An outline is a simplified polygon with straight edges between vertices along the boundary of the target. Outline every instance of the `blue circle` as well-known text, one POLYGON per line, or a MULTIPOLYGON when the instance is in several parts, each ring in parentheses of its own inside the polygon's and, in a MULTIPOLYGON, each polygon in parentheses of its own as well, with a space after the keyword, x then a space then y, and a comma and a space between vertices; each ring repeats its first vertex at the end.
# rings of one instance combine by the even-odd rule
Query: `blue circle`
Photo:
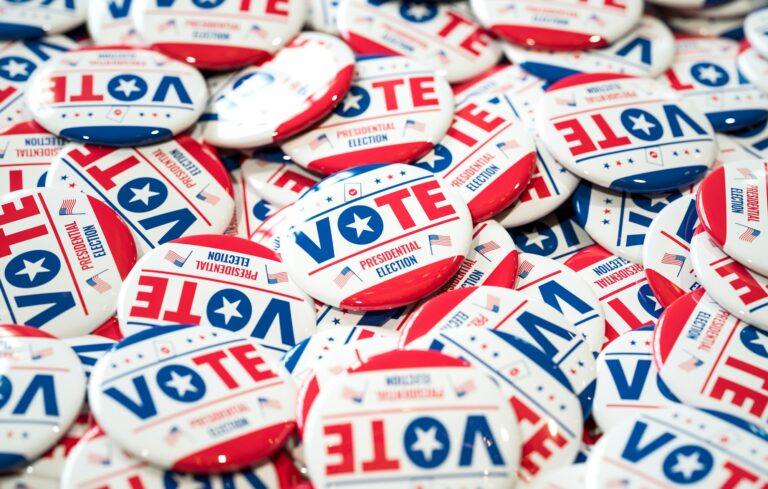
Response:
POLYGON ((107 88, 110 95, 116 99, 122 101, 134 101, 139 99, 146 95, 148 87, 144 79, 138 76, 130 74, 123 74, 113 77, 109 82, 107 88))
POLYGON ((369 244, 377 240, 381 235, 383 231, 383 220, 376 210, 364 205, 356 205, 346 208, 340 215, 338 219, 338 226, 340 234, 349 242, 355 244, 362 245, 369 244))
POLYGON ((192 0, 192 3, 197 7, 203 9, 213 9, 218 7, 223 4, 225 0, 192 0))
POLYGON ((699 481, 708 475, 712 468, 714 460, 710 452, 701 446, 691 445, 684 445, 670 452, 665 458, 663 465, 663 470, 666 477, 670 480, 678 484, 691 484, 699 481))
POLYGON ((659 303, 652 291, 651 286, 647 283, 640 287, 637 293, 637 297, 640 304, 646 312, 655 318, 659 318, 664 309, 659 303))
POLYGON ((206 308, 206 312, 209 323, 214 326, 232 331, 239 331, 248 324, 252 314, 252 307, 249 298, 242 292, 236 289, 229 288, 220 290, 214 293, 209 300, 206 308))
POLYGON ((7 264, 4 272, 6 281, 18 288, 33 288, 41 286, 51 281, 59 272, 61 265, 60 258, 55 254, 46 250, 30 250, 14 256, 7 264))
POLYGON ((414 464, 422 468, 433 468, 442 464, 448 456, 450 448, 450 441, 448 432, 442 423, 433 417, 420 417, 413 420, 406 428, 404 435, 404 447, 407 455, 414 464))
POLYGON ((28 79, 36 69, 36 64, 29 60, 18 56, 9 56, 0 58, 0 78, 15 82, 26 82, 28 79))
POLYGON ((762 358, 768 357, 768 333, 760 330, 752 326, 745 326, 740 333, 740 339, 745 347, 753 353, 762 358))
POLYGON ((7 376, 0 374, 0 409, 2 409, 7 403, 10 400, 12 392, 12 385, 10 380, 7 376))
POLYGON ((730 78, 728 74, 723 68, 716 64, 704 62, 694 64, 690 69, 691 76, 699 83, 708 87, 720 87, 726 85, 729 81, 730 78))
POLYGON ((630 108, 623 111, 621 115, 621 121, 623 126, 630 134, 639 139, 646 141, 655 141, 661 138, 664 134, 664 130, 659 120, 654 116, 645 110, 634 108, 630 108))
POLYGON ((367 91, 363 88, 355 85, 352 85, 344 99, 338 104, 334 110, 334 113, 343 117, 355 117, 365 112, 368 108, 370 104, 371 98, 367 91))
POLYGON ((431 163, 423 160, 415 164, 416 167, 422 168, 433 173, 439 173, 444 171, 449 167, 452 162, 452 154, 448 148, 439 143, 434 146, 434 157, 431 163))
POLYGON ((400 5, 399 12, 402 17, 406 20, 413 23, 424 23, 430 21, 436 17, 438 12, 438 8, 436 2, 430 1, 405 1, 400 5))
POLYGON ((152 211, 164 203, 167 198, 168 192, 167 188, 164 183, 155 178, 149 177, 139 177, 124 184, 118 192, 117 199, 121 207, 130 212, 141 213, 152 211))
POLYGON ((197 401, 204 397, 206 392, 206 387, 202 378, 195 370, 183 365, 168 365, 163 367, 157 372, 156 377, 157 383, 161 390, 170 398, 180 402, 188 403, 197 401))

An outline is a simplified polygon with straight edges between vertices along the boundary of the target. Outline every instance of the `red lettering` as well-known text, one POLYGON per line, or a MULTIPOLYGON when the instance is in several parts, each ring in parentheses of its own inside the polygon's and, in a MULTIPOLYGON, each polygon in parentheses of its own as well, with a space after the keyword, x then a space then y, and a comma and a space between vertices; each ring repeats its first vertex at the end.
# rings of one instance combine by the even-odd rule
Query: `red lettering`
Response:
MULTIPOLYGON (((0 206, 0 227, 16 221, 39 215, 40 211, 33 196, 32 195, 23 197, 17 201, 12 201, 0 206), (20 203, 20 207, 16 207, 16 202, 20 203)), ((48 232, 46 226, 42 224, 8 234, 6 234, 5 229, 0 228, 0 257, 4 257, 11 254, 11 246, 46 235, 48 232)))
POLYGON ((377 89, 381 89, 384 97, 386 110, 390 111, 398 109, 397 97, 395 88, 400 85, 404 84, 404 79, 396 79, 394 80, 385 80, 372 83, 372 88, 377 89))
POLYGON ((200 316, 191 314, 191 309, 193 305, 196 291, 197 283, 184 281, 179 301, 177 311, 166 311, 163 316, 164 320, 179 324, 200 324, 200 316))
POLYGON ((435 93, 434 84, 434 77, 428 76, 426 77, 416 77, 409 79, 409 83, 414 107, 430 106, 437 105, 439 103, 436 97, 427 98, 427 95, 433 94, 435 93))
POLYGON ((555 128, 562 133, 565 130, 570 130, 570 133, 564 133, 563 136, 566 142, 578 142, 579 144, 575 146, 569 146, 569 149, 572 155, 577 156, 582 154, 591 152, 596 150, 597 148, 588 133, 577 119, 572 119, 559 122, 554 125, 555 128))
POLYGON ((71 96, 70 99, 71 102, 86 102, 103 101, 103 95, 95 94, 93 92, 93 75, 83 75, 81 85, 80 94, 71 96))
POLYGON ((325 469, 327 475, 343 474, 354 472, 354 450, 352 426, 349 422, 344 424, 324 426, 324 434, 326 437, 334 435, 339 435, 339 442, 335 444, 326 443, 326 452, 329 456, 336 455, 340 457, 340 461, 335 464, 328 464, 325 469))
POLYGON ((389 206, 397 219, 402 229, 406 230, 416 225, 415 224, 406 207, 403 200, 409 197, 411 193, 406 189, 400 189, 393 192, 381 196, 374 199, 374 201, 378 207, 389 206))
POLYGON ((734 464, 730 461, 726 461, 724 467, 729 473, 729 478, 719 487, 722 489, 736 489, 742 480, 746 480, 753 483, 758 480, 758 476, 734 464))
POLYGON ((374 450, 373 459, 363 462, 362 467, 364 472, 374 471, 395 470, 399 470, 399 461, 396 459, 389 459, 386 455, 386 439, 383 420, 374 420, 371 424, 373 446, 374 450))
POLYGON ((15 93, 18 91, 14 88, 15 87, 9 86, 8 87, 1 89, 0 90, 0 105, 4 102, 15 93))
POLYGON ((438 204, 446 201, 445 195, 441 191, 439 183, 435 180, 425 182, 415 185, 412 189, 413 193, 427 217, 431 221, 455 214, 455 209, 448 203, 439 207, 438 204))
MULTIPOLYGON (((267 0, 265 11, 268 14, 278 15, 283 16, 287 16, 289 13, 287 8, 288 0, 267 0)), ((248 7, 242 10, 246 10, 249 8, 250 0, 243 0, 241 7, 247 3, 248 7)))
POLYGON ((239 387, 239 385, 222 364, 222 362, 227 356, 226 352, 220 350, 203 355, 192 359, 196 365, 202 365, 204 364, 209 366, 229 389, 233 389, 239 387))
POLYGON ((64 76, 55 76, 48 79, 50 84, 48 88, 48 94, 50 95, 52 103, 60 103, 66 101, 66 90, 67 78, 64 76))
POLYGON ((456 112, 456 116, 465 120, 486 132, 490 132, 504 123, 504 119, 500 117, 491 117, 491 114, 485 110, 480 109, 475 103, 470 103, 465 106, 456 112))
POLYGON ((546 444, 550 442, 554 443, 557 447, 562 447, 568 442, 559 432, 551 433, 546 423, 537 430, 537 432, 524 443, 522 449, 522 457, 521 464, 522 468, 532 475, 538 473, 540 467, 533 459, 533 455, 537 453, 545 460, 551 457, 552 452, 546 444))
POLYGON ((745 293, 738 296, 745 305, 751 304, 768 296, 757 281, 750 275, 745 268, 735 262, 731 261, 717 268, 716 271, 720 276, 725 278, 730 275, 736 275, 736 278, 728 282, 735 292, 745 288, 747 289, 745 293))
POLYGON ((133 303, 145 303, 145 306, 134 305, 130 311, 130 316, 155 319, 159 318, 162 307, 162 303, 168 284, 168 279, 160 277, 148 276, 140 276, 138 282, 139 290, 134 299, 133 303), (149 286, 149 290, 142 289, 149 286))
POLYGON ((287 170, 278 177, 273 183, 276 186, 288 189, 294 192, 298 193, 309 187, 313 186, 316 182, 310 178, 292 171, 287 170))
POLYGON ((268 366, 263 358, 259 356, 257 351, 251 344, 246 344, 230 348, 229 351, 242 367, 250 376, 256 382, 278 377, 268 366), (256 353, 256 355, 248 355, 252 353, 256 353), (262 366, 267 368, 260 368, 262 366))
POLYGON ((594 114, 592 118, 603 135, 606 138, 597 142, 603 150, 604 149, 630 144, 631 140, 627 137, 619 137, 615 134, 610 126, 601 114, 594 114))

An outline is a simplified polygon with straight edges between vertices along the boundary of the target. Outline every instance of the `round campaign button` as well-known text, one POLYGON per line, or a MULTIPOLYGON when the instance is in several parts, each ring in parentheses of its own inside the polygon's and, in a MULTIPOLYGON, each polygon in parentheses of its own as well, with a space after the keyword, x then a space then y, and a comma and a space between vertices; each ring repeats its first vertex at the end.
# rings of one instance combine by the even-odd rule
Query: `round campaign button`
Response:
POLYGON ((746 37, 754 49, 763 56, 768 56, 768 8, 761 9, 752 11, 744 20, 744 32, 746 37))
POLYGON ((572 200, 576 215, 583 227, 596 242, 614 254, 636 263, 642 264, 642 255, 643 245, 650 225, 657 215, 669 204, 682 197, 691 195, 692 187, 656 194, 644 194, 613 191, 582 181, 573 196, 572 200))
POLYGON ((6 237, 0 253, 0 283, 5 299, 0 305, 0 322, 11 322, 35 327, 60 337, 72 337, 89 333, 114 314, 121 283, 136 262, 136 248, 127 226, 108 206, 94 198, 74 192, 46 188, 37 190, 24 190, 7 194, 0 199, 0 234, 6 237))
MULTIPOLYGON (((71 450, 82 438, 88 430, 94 426, 94 420, 88 409, 87 404, 83 404, 82 409, 66 432, 53 447, 32 463, 22 469, 25 475, 56 483, 60 480, 64 465, 71 450)), ((28 487, 32 489, 44 488, 48 486, 32 483, 28 487)), ((0 485, 2 487, 25 489, 23 485, 16 486, 10 485, 0 485)), ((55 484, 53 489, 59 486, 55 484)))
POLYGON ((594 245, 580 251, 569 258, 565 263, 590 284, 602 305, 606 320, 605 329, 605 341, 610 342, 623 333, 655 322, 663 310, 654 296, 645 276, 643 267, 611 253, 598 245, 594 245))
POLYGON ((259 196, 250 184, 248 184, 242 174, 242 170, 239 167, 232 170, 230 174, 233 186, 234 194, 235 211, 230 225, 225 232, 225 234, 239 237, 249 239, 258 227, 278 210, 259 196))
POLYGON ((515 244, 521 252, 543 256, 557 261, 564 262, 573 255, 585 248, 591 247, 595 243, 579 223, 574 212, 567 204, 543 218, 525 226, 509 230, 515 244))
POLYGON ((396 332, 382 328, 370 327, 355 327, 340 326, 317 332, 299 342, 282 357, 281 362, 299 386, 313 371, 321 361, 336 358, 342 346, 355 344, 361 340, 370 339, 378 340, 387 337, 400 337, 396 332))
MULTIPOLYGON (((61 480, 62 487, 79 488, 108 487, 118 487, 127 483, 132 487, 140 488, 191 489, 203 487, 214 489, 251 489, 256 488, 287 489, 298 488, 303 479, 287 454, 280 452, 272 458, 264 461, 254 467, 237 472, 218 475, 189 474, 163 470, 139 459, 126 452, 98 427, 94 427, 87 432, 79 443, 73 447, 65 465, 61 480)), ((174 435, 165 437, 175 444, 184 444, 184 437, 174 435)))
POLYGON ((743 160, 756 158, 759 159, 768 159, 768 121, 764 121, 754 126, 729 134, 729 136, 734 143, 738 144, 739 148, 748 154, 740 158, 743 160))
POLYGON ((691 256, 694 270, 702 286, 709 294, 715 300, 730 313, 742 320, 757 327, 768 330, 768 277, 756 273, 738 263, 726 254, 705 231, 703 226, 698 226, 691 243, 691 256))
POLYGON ((131 17, 131 12, 138 0, 125 0, 118 2, 111 0, 88 0, 87 31, 95 45, 109 45, 140 46, 144 44, 137 31, 131 17))
POLYGON ((768 435, 762 428, 735 417, 711 411, 703 411, 679 404, 666 409, 649 411, 623 423, 604 435, 593 450, 587 464, 586 487, 624 487, 633 488, 656 487, 677 487, 704 488, 745 486, 762 487, 768 480, 768 473, 764 462, 768 454, 768 435))
POLYGON ((271 205, 278 207, 282 207, 292 203, 307 189, 319 182, 322 177, 307 170, 294 163, 291 159, 278 150, 270 153, 255 151, 249 156, 243 159, 240 168, 243 178, 259 197, 265 200, 271 205), (278 155, 279 159, 273 157, 278 155))
POLYGON ((334 354, 317 361, 315 366, 305 377, 298 390, 297 401, 297 423, 299 434, 303 435, 307 417, 319 394, 338 376, 367 362, 371 357, 398 349, 399 338, 397 334, 381 335, 346 344, 334 350, 334 354))
POLYGON ((365 0, 344 0, 339 2, 338 13, 338 27, 341 35, 359 55, 402 55, 414 59, 435 70, 451 82, 460 82, 476 76, 495 65, 501 56, 501 47, 474 19, 471 13, 461 4, 426 0, 371 1, 365 0))
POLYGON ((649 284, 661 307, 667 307, 684 294, 701 286, 694 271, 690 256, 690 246, 694 231, 699 223, 694 196, 690 196, 676 200, 660 211, 652 221, 645 236, 642 252, 642 261, 649 284))
MULTIPOLYGON (((608 432, 625 421, 643 412, 649 412, 672 405, 679 402, 664 383, 660 376, 652 357, 654 330, 653 324, 623 333, 607 345, 597 358, 597 386, 594 397, 592 416, 597 424, 604 432, 608 432)), ((687 382, 687 376, 682 374, 680 381, 687 382)))
POLYGON ((712 18, 697 16, 677 16, 670 13, 665 15, 667 23, 676 31, 686 34, 698 36, 727 38, 738 41, 743 38, 743 17, 712 18))
POLYGON ((33 121, 27 121, 0 128, 0 192, 7 193, 18 190, 44 186, 46 173, 51 163, 60 150, 67 142, 51 134, 33 121))
POLYGON ((32 327, 9 325, 1 325, 0 331, 0 415, 4 419, 2 432, 4 441, 0 451, 0 471, 4 471, 35 460, 55 445, 75 420, 84 401, 86 385, 86 379, 76 355, 66 344, 45 332, 32 327))
POLYGON ((418 62, 399 56, 360 58, 355 65, 355 76, 349 91, 333 113, 310 130, 281 144, 281 149, 297 163, 311 170, 327 174, 353 167, 374 163, 411 163, 427 153, 446 133, 450 126, 454 110, 452 91, 446 79, 418 62))
POLYGON ((307 192, 295 203, 289 217, 290 227, 281 244, 281 251, 291 278, 311 296, 329 305, 359 310, 374 310, 398 307, 418 300, 442 286, 457 272, 469 250, 471 242, 471 219, 467 207, 453 189, 441 186, 437 179, 428 171, 408 165, 369 165, 341 172, 322 181, 307 192))
POLYGON ((315 487, 340 487, 351 484, 373 488, 388 488, 427 483, 450 489, 462 487, 503 488, 513 486, 520 459, 520 436, 516 417, 505 395, 487 375, 464 361, 435 352, 413 351, 394 351, 377 356, 328 385, 316 400, 307 420, 304 437, 309 474, 315 487))
POLYGON ((11 0, 4 0, 0 9, 1 18, 0 23, 0 40, 13 40, 35 38, 49 34, 59 34, 77 27, 85 21, 88 5, 88 0, 67 0, 59 2, 48 0, 19 1, 11 0))
POLYGON ((536 156, 534 141, 523 122, 499 104, 471 98, 465 103, 457 105, 453 122, 446 136, 426 155, 415 165, 431 172, 447 186, 455 189, 468 207, 474 222, 485 220, 505 209, 525 191, 532 175, 536 156))
POLYGON ((595 385, 594 356, 585 336, 567 319, 554 308, 527 295, 510 289, 492 286, 462 288, 439 295, 426 302, 412 314, 402 329, 401 344, 405 348, 417 341, 424 347, 428 347, 430 341, 439 335, 442 330, 464 327, 485 327, 514 335, 530 343, 549 357, 561 368, 580 400, 584 416, 588 416, 595 385))
POLYGON ((746 82, 738 71, 736 60, 739 50, 739 44, 731 39, 696 37, 682 35, 675 40, 675 58, 671 68, 665 72, 666 83, 680 94, 683 99, 699 108, 707 117, 716 131, 730 131, 740 129, 768 118, 768 95, 760 91, 757 86, 746 82))
POLYGON ((29 82, 26 92, 26 103, 36 121, 51 132, 66 138, 93 144, 113 146, 126 146, 150 144, 166 140, 183 131, 196 122, 203 110, 207 92, 205 81, 199 72, 186 64, 170 59, 162 54, 140 48, 111 46, 82 48, 62 54, 35 71, 29 82))
POLYGON ((430 349, 464 360, 485 373, 497 383, 505 397, 509 400, 518 418, 523 449, 520 467, 516 474, 518 480, 525 486, 535 480, 542 472, 573 462, 581 443, 583 420, 580 404, 565 375, 552 359, 531 344, 512 334, 484 328, 459 328, 444 330, 431 340, 426 342, 419 340, 409 345, 410 349, 430 349))
POLYGON ((551 306, 570 320, 578 331, 583 334, 591 350, 596 353, 602 348, 605 335, 605 318, 601 304, 592 288, 575 272, 560 262, 538 255, 521 253, 518 259, 519 263, 516 282, 514 289, 535 300, 541 301, 551 306))
POLYGON ((701 288, 684 296, 666 309, 660 318, 654 340, 653 352, 660 375, 673 394, 684 402, 698 407, 716 409, 764 425, 768 420, 768 406, 764 403, 768 390, 763 381, 763 370, 756 367, 765 364, 768 354, 768 333, 742 322, 721 307, 701 288))
POLYGON ((280 253, 282 241, 287 233, 293 222, 288 218, 292 216, 293 204, 290 204, 278 209, 262 222, 253 232, 249 238, 249 240, 262 245, 274 251, 279 254, 280 253))
POLYGON ((556 159, 575 174, 597 185, 630 192, 662 192, 681 187, 694 181, 707 171, 716 158, 716 145, 711 124, 691 103, 681 100, 675 92, 652 80, 607 74, 585 74, 571 76, 549 87, 540 105, 536 122, 543 140, 556 159))
POLYGON ((13 123, 28 121, 32 116, 26 104, 23 96, 26 90, 28 80, 40 65, 63 52, 77 48, 77 44, 68 37, 57 35, 32 40, 0 42, 0 95, 0 122, 3 126, 13 123))
POLYGON ((550 80, 555 81, 570 75, 582 73, 614 73, 655 78, 664 72, 671 65, 674 54, 674 38, 669 28, 660 20, 653 16, 645 15, 629 33, 610 45, 599 49, 585 50, 559 51, 534 49, 514 44, 504 44, 504 53, 508 59, 534 75, 550 80))
POLYGON ((531 489, 565 489, 573 485, 576 487, 585 487, 585 482, 586 463, 577 463, 577 464, 561 466, 547 471, 538 476, 529 487, 531 489))
POLYGON ((697 196, 697 207, 703 225, 708 233, 727 254, 744 265, 761 274, 768 275, 768 255, 764 252, 768 243, 768 216, 764 213, 768 205, 768 162, 756 160, 749 160, 721 167, 714 171, 701 183, 697 196))
POLYGON ((299 32, 306 16, 305 3, 295 0, 267 0, 240 2, 220 0, 186 0, 162 1, 142 0, 130 9, 130 14, 140 37, 151 47, 171 57, 205 70, 230 70, 263 60, 280 49, 299 32))
POLYGON ((504 0, 470 0, 470 4, 480 23, 505 40, 525 46, 540 49, 572 50, 577 49, 599 48, 612 43, 628 33, 640 21, 644 3, 639 0, 628 0, 624 2, 616 2, 612 0, 568 0, 559 2, 555 5, 544 5, 532 0, 522 0, 511 2, 504 0))
POLYGON ((212 235, 197 235, 176 240, 147 253, 137 264, 126 279, 118 301, 118 317, 122 333, 127 337, 139 331, 170 325, 202 325, 225 329, 244 337, 252 337, 269 354, 282 354, 315 331, 315 309, 311 300, 288 277, 285 266, 274 252, 258 244, 236 237, 212 235))
POLYGON ((740 72, 747 81, 755 85, 764 92, 768 91, 768 58, 762 55, 745 40, 742 42, 737 60, 737 65, 740 72))
POLYGON ((245 68, 237 73, 228 77, 227 81, 212 94, 202 117, 204 124, 203 136, 206 141, 219 147, 232 148, 248 148, 265 145, 291 137, 311 126, 332 111, 348 91, 352 82, 355 58, 352 51, 344 42, 332 35, 312 32, 300 34, 273 56, 264 61, 245 68))
POLYGON ((284 443, 295 427, 294 401, 296 388, 288 372, 271 358, 255 339, 204 326, 151 328, 125 339, 98 362, 92 373, 88 389, 88 400, 96 420, 111 439, 134 456, 163 468, 195 473, 210 473, 235 470, 252 465, 276 452, 284 443))
POLYGON ((51 165, 46 181, 47 186, 80 191, 104 201, 128 223, 141 254, 161 244, 180 237, 196 234, 225 232, 231 220, 234 206, 232 184, 225 169, 213 151, 183 134, 167 142, 150 146, 126 148, 114 148, 71 143, 63 148, 51 165))

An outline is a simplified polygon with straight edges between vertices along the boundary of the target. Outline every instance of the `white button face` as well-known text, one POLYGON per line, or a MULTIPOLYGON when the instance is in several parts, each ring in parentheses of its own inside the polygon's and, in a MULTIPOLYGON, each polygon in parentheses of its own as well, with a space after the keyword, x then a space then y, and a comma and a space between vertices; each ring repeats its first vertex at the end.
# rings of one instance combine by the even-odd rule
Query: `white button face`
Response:
POLYGON ((703 225, 707 232, 727 254, 747 267, 763 275, 768 275, 768 257, 764 252, 768 243, 768 217, 765 210, 768 205, 768 163, 760 160, 747 160, 726 165, 715 170, 701 183, 697 196, 697 205, 703 225))
POLYGON ((110 148, 72 143, 63 148, 52 165, 46 181, 46 186, 82 192, 104 201, 121 216, 130 227, 141 254, 159 245, 184 236, 211 233, 223 233, 231 221, 234 208, 232 185, 228 174, 215 154, 208 148, 183 135, 166 142, 150 146, 127 148, 110 148))
POLYGON ((597 358, 597 387, 595 393, 592 415, 598 425, 604 432, 608 432, 627 420, 643 412, 651 412, 674 404, 678 402, 661 378, 652 357, 654 330, 653 324, 623 333, 607 345, 597 358))
POLYGON ((377 356, 325 387, 309 412, 304 439, 309 476, 316 487, 338 487, 352 485, 380 488, 404 487, 404 477, 412 485, 439 483, 441 488, 458 489, 471 483, 473 487, 499 489, 513 485, 520 458, 520 437, 517 419, 505 395, 485 373, 463 361, 436 352, 422 351, 394 351, 377 356), (424 393, 415 397, 405 392, 424 393), (386 459, 380 449, 387 447, 386 459), (382 412, 382 403, 387 406, 382 412))
POLYGON ((586 1, 568 0, 559 2, 555 5, 542 4, 533 0, 521 0, 510 3, 504 0, 470 0, 473 11, 481 23, 503 39, 520 45, 545 49, 570 50, 602 47, 615 41, 629 32, 640 20, 644 4, 638 0, 630 0, 619 2, 612 0, 590 0, 586 1))
POLYGON ((4 194, 14 191, 44 186, 46 175, 52 162, 62 147, 66 144, 65 140, 51 134, 33 121, 27 121, 7 126, 0 130, 0 184, 0 191, 4 194))
POLYGON ((599 244, 614 254, 638 264, 643 264, 642 251, 649 227, 657 215, 669 204, 683 197, 691 195, 692 186, 670 192, 657 194, 645 194, 611 191, 583 181, 575 192, 572 200, 577 217, 591 237, 599 244))
POLYGON ((49 34, 58 34, 77 27, 85 21, 88 4, 87 0, 36 0, 20 2, 12 0, 3 0, 0 4, 0 11, 2 15, 0 22, 0 40, 12 40, 32 38, 37 38, 49 34))
POLYGON ((3 353, 3 360, 0 364, 0 414, 3 420, 3 446, 0 450, 0 470, 7 471, 33 461, 55 445, 74 421, 80 411, 84 401, 86 382, 85 376, 75 353, 63 342, 52 336, 33 327, 2 325, 0 329, 0 349, 3 353))
POLYGON ((96 364, 89 383, 89 402, 96 420, 110 438, 133 455, 161 467, 196 473, 211 473, 236 470, 252 465, 272 455, 282 446, 295 427, 295 386, 287 371, 276 362, 272 362, 266 350, 259 346, 256 340, 206 326, 170 326, 148 330, 123 340, 96 364), (237 440, 237 450, 232 449, 232 440, 237 440))
POLYGON ((93 144, 116 146, 142 145, 163 141, 183 131, 196 122, 204 107, 207 91, 204 79, 196 69, 153 51, 128 47, 90 47, 64 53, 34 72, 27 87, 25 100, 35 120, 52 133, 71 139, 93 144))
POLYGON ((759 274, 748 269, 725 254, 701 225, 692 239, 691 248, 691 256, 695 272, 700 281, 703 288, 708 291, 710 296, 729 312, 738 318, 751 325, 768 330, 768 291, 768 277, 759 274))
POLYGON ((768 454, 768 436, 763 428, 733 417, 714 412, 707 412, 683 405, 641 414, 605 434, 595 447, 587 462, 586 487, 609 487, 615 480, 630 488, 655 487, 687 487, 701 489, 724 486, 729 481, 753 481, 759 488, 768 481, 768 472, 763 461, 768 454), (647 441, 655 441, 651 446, 647 441))
POLYGON ((133 0, 137 4, 131 8, 132 19, 141 38, 151 47, 171 57, 207 70, 231 70, 264 60, 288 43, 300 30, 306 15, 306 4, 299 0, 256 0, 244 2, 229 0, 133 0))
POLYGON ((675 58, 669 70, 660 79, 681 95, 683 99, 693 104, 706 115, 715 130, 727 132, 753 125, 768 118, 768 94, 763 93, 755 84, 745 82, 737 67, 737 58, 739 51, 739 43, 730 39, 683 37, 675 39, 675 58))
POLYGON ((577 487, 584 486, 586 466, 587 465, 583 463, 567 465, 543 472, 529 487, 531 489, 558 489, 573 484, 577 487))
POLYGON ((139 46, 144 44, 136 29, 130 13, 136 4, 136 0, 89 0, 88 6, 87 29, 95 45, 116 45, 139 46))
POLYGON ((755 367, 765 364, 768 354, 768 333, 742 322, 722 308, 703 290, 698 290, 685 295, 665 310, 656 328, 653 350, 659 374, 672 393, 683 402, 694 406, 722 411, 763 426, 768 422, 768 407, 760 402, 768 391, 755 367))
POLYGON ((743 20, 741 17, 731 18, 717 18, 677 16, 671 15, 667 18, 668 25, 675 30, 685 34, 708 37, 721 37, 736 40, 740 40, 743 36, 743 20))
POLYGON ((249 186, 243 177, 241 169, 237 168, 230 173, 234 190, 235 212, 231 222, 225 234, 248 239, 253 235, 257 228, 273 214, 278 210, 259 196, 250 184, 249 186))
POLYGON ((605 341, 610 342, 623 333, 654 323, 663 311, 649 285, 642 266, 612 254, 598 245, 593 245, 574 254, 566 261, 566 265, 575 271, 591 285, 602 305, 606 317, 605 332, 605 341))
POLYGON ((324 180, 302 196, 293 206, 288 218, 290 226, 281 243, 281 252, 291 278, 312 297, 332 306, 361 310, 389 309, 407 304, 422 298, 444 285, 459 268, 469 250, 471 242, 471 219, 466 205, 450 187, 442 187, 431 173, 412 165, 370 165, 341 172, 324 180))
POLYGON ((762 55, 754 48, 749 45, 749 43, 745 43, 741 48, 738 58, 738 67, 742 74, 749 82, 754 84, 764 92, 768 90, 768 80, 765 75, 768 74, 768 58, 762 55))
POLYGON ((661 192, 679 188, 694 181, 709 169, 716 157, 714 133, 711 124, 692 104, 681 100, 675 92, 652 80, 605 74, 587 74, 570 77, 551 86, 540 103, 536 121, 542 139, 557 160, 567 168, 582 178, 604 187, 631 192, 661 192))
POLYGON ((279 151, 267 153, 260 153, 256 151, 241 162, 240 168, 243 178, 258 196, 270 204, 279 208, 295 202, 303 192, 320 181, 322 177, 297 165, 288 157, 279 151))
POLYGON ((314 332, 315 328, 315 309, 311 300, 289 279, 284 265, 275 253, 255 243, 236 237, 212 235, 199 235, 172 241, 146 254, 135 266, 122 288, 117 311, 121 331, 126 337, 143 330, 172 325, 203 325, 224 329, 243 337, 253 338, 266 350, 277 357, 314 332))
POLYGON ((339 35, 338 25, 337 21, 339 0, 307 0, 307 17, 306 22, 309 29, 334 35, 339 35))
POLYGON ((501 49, 498 43, 476 23, 469 11, 460 2, 456 4, 432 1, 408 0, 390 2, 374 0, 341 0, 338 9, 338 25, 341 35, 359 55, 401 55, 410 57, 437 71, 451 82, 460 82, 476 76, 495 65, 501 56, 501 49))
POLYGON ((94 198, 76 192, 45 188, 8 193, 0 199, 3 216, 0 232, 7 240, 0 261, 0 267, 4 272, 1 281, 4 296, 10 299, 0 303, 0 322, 22 324, 35 327, 60 337, 75 337, 91 332, 114 314, 118 294, 123 280, 136 262, 136 248, 128 227, 108 206, 94 198))
POLYGON ((653 220, 648 229, 643 246, 643 264, 650 287, 661 305, 667 307, 684 294, 701 286, 695 273, 690 254, 690 246, 694 231, 699 223, 695 199, 692 195, 679 199, 663 208, 653 220))
POLYGON ((351 49, 342 41, 333 36, 319 33, 302 33, 272 57, 229 76, 226 81, 213 92, 202 118, 204 128, 202 136, 206 141, 219 147, 232 148, 249 148, 261 146, 285 139, 303 131, 327 115, 344 97, 352 82, 354 70, 354 56, 351 49))
POLYGON ((580 73, 614 73, 654 78, 663 73, 670 65, 674 56, 674 38, 669 28, 661 20, 647 14, 630 32, 610 45, 599 49, 566 51, 549 51, 527 48, 523 46, 508 43, 503 46, 505 54, 510 61, 519 65, 524 69, 538 76, 555 81, 570 75, 580 73))
POLYGON ((32 75, 42 64, 68 50, 77 48, 77 44, 66 36, 54 35, 35 40, 19 41, 0 41, 0 86, 0 122, 3 126, 27 121, 33 117, 25 102, 24 94, 27 89, 28 81, 32 75))
POLYGON ((281 149, 297 163, 313 171, 327 174, 362 165, 385 162, 394 163, 411 163, 427 153, 443 137, 450 126, 454 110, 453 95, 446 79, 420 63, 401 56, 359 58, 355 65, 355 75, 351 88, 332 114, 310 130, 281 144, 281 149))
POLYGON ((761 9, 752 11, 744 20, 744 34, 754 49, 764 56, 768 56, 768 8, 761 9))

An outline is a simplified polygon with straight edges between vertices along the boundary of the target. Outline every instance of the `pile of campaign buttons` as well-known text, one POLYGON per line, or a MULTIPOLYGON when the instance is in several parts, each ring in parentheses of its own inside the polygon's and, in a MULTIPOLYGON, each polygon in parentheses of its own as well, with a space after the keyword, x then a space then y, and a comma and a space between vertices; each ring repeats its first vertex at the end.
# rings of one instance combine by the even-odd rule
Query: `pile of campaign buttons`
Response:
POLYGON ((468 0, 0 0, 0 489, 255 489, 606 489, 768 487, 768 0, 468 0))

